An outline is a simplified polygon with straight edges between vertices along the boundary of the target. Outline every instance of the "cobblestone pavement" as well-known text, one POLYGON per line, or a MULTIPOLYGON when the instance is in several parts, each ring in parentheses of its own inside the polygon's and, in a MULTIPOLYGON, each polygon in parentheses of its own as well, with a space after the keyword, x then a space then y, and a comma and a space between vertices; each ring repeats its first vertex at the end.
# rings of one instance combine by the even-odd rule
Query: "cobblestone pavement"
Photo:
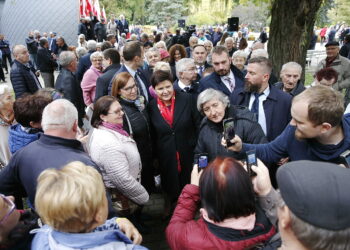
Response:
POLYGON ((143 209, 143 212, 151 216, 150 220, 145 220, 144 222, 150 229, 150 234, 143 234, 143 241, 142 245, 152 250, 166 250, 170 249, 166 241, 165 236, 165 230, 170 220, 164 221, 162 220, 161 215, 163 211, 164 200, 161 194, 151 194, 150 199, 143 209))

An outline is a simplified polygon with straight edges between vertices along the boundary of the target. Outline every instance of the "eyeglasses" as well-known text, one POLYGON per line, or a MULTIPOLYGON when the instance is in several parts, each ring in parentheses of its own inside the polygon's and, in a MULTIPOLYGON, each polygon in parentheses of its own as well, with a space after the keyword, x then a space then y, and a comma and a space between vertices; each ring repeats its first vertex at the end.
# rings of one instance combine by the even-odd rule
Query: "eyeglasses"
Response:
POLYGON ((123 90, 127 92, 131 92, 131 90, 136 88, 137 87, 135 83, 134 85, 131 86, 126 88, 122 88, 123 90))
POLYGON ((8 210, 4 217, 0 220, 0 224, 6 220, 13 212, 15 209, 15 205, 12 200, 11 200, 4 195, 2 194, 0 194, 0 196, 4 201, 8 208, 8 210))
POLYGON ((107 113, 109 114, 113 114, 118 115, 122 113, 124 111, 121 109, 116 111, 110 112, 107 113))
POLYGON ((94 59, 91 61, 103 61, 103 59, 94 59))

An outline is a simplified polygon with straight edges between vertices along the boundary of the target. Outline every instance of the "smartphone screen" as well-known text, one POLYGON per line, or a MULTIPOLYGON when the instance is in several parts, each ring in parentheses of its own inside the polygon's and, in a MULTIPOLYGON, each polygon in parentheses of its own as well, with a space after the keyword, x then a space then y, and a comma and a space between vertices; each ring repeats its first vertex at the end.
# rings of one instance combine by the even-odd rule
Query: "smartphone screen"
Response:
POLYGON ((203 155, 199 157, 198 162, 198 167, 202 169, 206 167, 207 167, 208 163, 208 157, 204 155, 203 155))
POLYGON ((233 144, 229 141, 233 139, 235 135, 234 125, 234 119, 232 118, 228 118, 230 119, 225 119, 223 122, 224 136, 224 140, 225 138, 228 147, 232 145, 233 144))
POLYGON ((247 151, 246 154, 247 171, 248 172, 250 176, 256 176, 256 173, 255 172, 251 170, 251 166, 253 165, 257 166, 257 164, 256 151, 254 150, 249 150, 251 151, 247 151))

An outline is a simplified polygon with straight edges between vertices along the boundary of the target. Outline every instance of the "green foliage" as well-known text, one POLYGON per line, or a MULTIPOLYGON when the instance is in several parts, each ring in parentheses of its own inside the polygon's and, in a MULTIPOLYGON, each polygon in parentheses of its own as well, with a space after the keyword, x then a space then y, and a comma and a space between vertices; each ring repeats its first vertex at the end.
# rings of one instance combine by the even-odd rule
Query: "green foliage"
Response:
POLYGON ((339 22, 345 22, 348 24, 350 24, 350 7, 349 0, 334 0, 334 8, 333 8, 329 11, 329 15, 330 19, 333 24, 339 22))
POLYGON ((212 25, 225 23, 227 20, 227 19, 226 15, 222 12, 215 12, 211 13, 203 12, 197 12, 197 13, 188 17, 186 22, 190 25, 194 24, 198 26, 207 25, 212 25))
POLYGON ((165 25, 166 27, 170 27, 176 24, 178 19, 180 19, 187 10, 188 9, 184 7, 184 0, 153 0, 150 4, 149 8, 148 8, 146 13, 147 17, 147 22, 152 24, 161 25, 165 25))
POLYGON ((324 0, 317 14, 316 19, 315 26, 320 27, 324 27, 324 26, 329 24, 330 22, 330 20, 328 16, 328 13, 330 9, 334 8, 335 4, 334 0, 324 0))
POLYGON ((249 24, 249 26, 255 30, 260 30, 260 28, 265 27, 267 24, 267 20, 269 16, 270 11, 270 7, 269 4, 265 3, 260 3, 260 6, 255 5, 252 1, 246 1, 247 3, 237 6, 232 10, 232 16, 234 16, 239 17, 240 21, 240 24, 249 24))

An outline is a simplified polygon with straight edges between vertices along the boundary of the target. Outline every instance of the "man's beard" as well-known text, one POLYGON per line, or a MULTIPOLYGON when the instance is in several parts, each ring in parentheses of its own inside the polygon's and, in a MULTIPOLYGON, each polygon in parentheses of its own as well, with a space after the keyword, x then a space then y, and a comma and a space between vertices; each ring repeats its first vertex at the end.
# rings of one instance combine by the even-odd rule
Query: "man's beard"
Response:
POLYGON ((225 76, 230 72, 230 68, 226 69, 223 69, 215 72, 217 73, 217 74, 221 76, 225 76))
POLYGON ((245 91, 250 93, 259 92, 259 91, 261 87, 260 83, 259 85, 255 85, 250 82, 251 81, 245 80, 245 91))

